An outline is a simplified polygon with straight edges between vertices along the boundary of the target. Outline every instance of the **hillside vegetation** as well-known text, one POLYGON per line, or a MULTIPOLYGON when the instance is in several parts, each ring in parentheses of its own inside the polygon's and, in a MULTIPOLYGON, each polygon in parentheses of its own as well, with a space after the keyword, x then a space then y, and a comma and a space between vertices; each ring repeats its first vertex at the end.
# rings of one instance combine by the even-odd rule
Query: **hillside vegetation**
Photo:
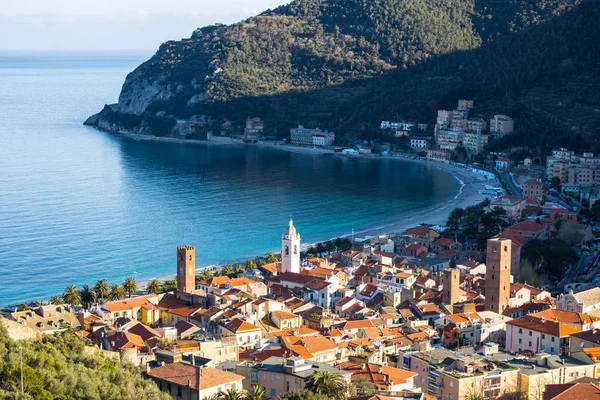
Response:
POLYGON ((131 364, 123 364, 106 359, 97 353, 97 349, 88 347, 83 340, 66 333, 44 336, 42 340, 33 342, 25 341, 16 342, 10 339, 6 329, 0 320, 0 399, 82 399, 111 400, 116 399, 157 400, 170 399, 170 396, 160 391, 154 382, 142 378, 140 369, 131 364), (21 394, 21 376, 19 347, 22 347, 23 363, 23 382, 24 394, 21 394))
POLYGON ((335 130, 340 137, 373 137, 379 121, 398 118, 433 122, 437 108, 452 107, 458 98, 475 98, 477 107, 475 112, 486 118, 496 113, 506 113, 515 117, 519 128, 513 137, 495 144, 496 148, 519 145, 539 147, 541 136, 545 147, 569 143, 575 146, 597 145, 595 136, 600 116, 599 80, 600 58, 596 48, 600 39, 599 8, 594 0, 298 0, 231 26, 218 25, 197 29, 189 39, 164 43, 154 56, 129 75, 124 85, 118 104, 103 112, 105 129, 125 129, 154 134, 169 134, 176 118, 206 121, 210 130, 228 119, 239 126, 248 115, 259 116, 265 120, 267 133, 284 137, 298 123, 335 130))

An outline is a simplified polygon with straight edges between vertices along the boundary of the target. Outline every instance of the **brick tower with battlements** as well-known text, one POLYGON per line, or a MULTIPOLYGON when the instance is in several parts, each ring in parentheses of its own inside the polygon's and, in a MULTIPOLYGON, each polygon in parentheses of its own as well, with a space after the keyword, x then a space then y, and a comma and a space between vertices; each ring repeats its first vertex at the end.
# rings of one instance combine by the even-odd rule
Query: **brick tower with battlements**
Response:
POLYGON ((509 304, 510 292, 511 262, 511 239, 489 239, 487 242, 486 265, 485 302, 485 310, 502 314, 509 304))
POLYGON ((185 245, 177 247, 177 291, 182 293, 191 294, 195 291, 195 248, 192 246, 185 245))

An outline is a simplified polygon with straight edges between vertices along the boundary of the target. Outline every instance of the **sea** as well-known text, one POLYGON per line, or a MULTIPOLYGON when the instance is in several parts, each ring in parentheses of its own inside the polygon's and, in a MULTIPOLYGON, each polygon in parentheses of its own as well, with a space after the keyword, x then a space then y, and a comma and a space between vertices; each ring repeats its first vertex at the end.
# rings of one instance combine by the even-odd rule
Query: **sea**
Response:
POLYGON ((370 230, 407 217, 412 212, 434 207, 451 199, 460 191, 460 183, 447 172, 420 164, 388 159, 357 160, 302 154, 249 146, 190 145, 132 140, 84 126, 83 121, 105 105, 116 102, 126 75, 149 56, 141 54, 0 54, 0 307, 44 299, 62 292, 69 285, 93 284, 101 277, 114 284, 131 275, 140 282, 174 275, 176 271, 176 245, 188 244, 195 246, 198 267, 219 265, 279 250, 281 237, 291 216, 305 244, 370 230))

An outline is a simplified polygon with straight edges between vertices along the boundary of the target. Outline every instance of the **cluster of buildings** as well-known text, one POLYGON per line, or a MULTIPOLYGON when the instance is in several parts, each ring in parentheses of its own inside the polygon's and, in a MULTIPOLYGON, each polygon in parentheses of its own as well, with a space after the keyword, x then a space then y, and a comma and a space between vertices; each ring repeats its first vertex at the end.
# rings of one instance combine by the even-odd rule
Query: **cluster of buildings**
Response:
POLYGON ((598 199, 600 191, 600 157, 596 156, 592 153, 584 153, 579 155, 574 152, 564 148, 560 148, 552 151, 552 155, 548 156, 546 160, 546 172, 547 178, 550 182, 554 178, 558 178, 562 191, 565 193, 589 202, 590 207, 598 199))
POLYGON ((436 161, 449 162, 450 153, 460 146, 462 146, 471 154, 478 154, 482 152, 485 147, 493 137, 497 138, 514 131, 514 122, 510 117, 503 115, 495 115, 489 122, 489 127, 487 121, 477 118, 470 118, 469 114, 474 105, 473 100, 459 100, 456 110, 438 110, 437 120, 435 127, 435 149, 431 149, 428 153, 428 158, 436 161))
POLYGON ((328 147, 335 141, 335 133, 326 130, 307 128, 301 125, 296 128, 292 128, 290 131, 290 140, 292 144, 300 146, 323 147, 328 147))
MULTIPOLYGON (((10 327, 48 332, 74 327, 77 335, 124 359, 147 367, 147 376, 176 399, 203 399, 230 389, 247 390, 258 384, 271 399, 303 386, 316 370, 339 374, 346 384, 365 379, 372 387, 368 400, 405 399, 462 399, 474 394, 485 400, 511 394, 540 399, 544 393, 557 395, 567 390, 592 390, 579 378, 600 379, 600 288, 553 297, 546 290, 513 280, 520 257, 519 250, 531 236, 547 234, 528 222, 516 223, 488 242, 485 252, 473 250, 427 226, 419 226, 395 235, 381 235, 354 245, 351 250, 334 253, 324 258, 302 259, 300 236, 291 219, 281 238, 281 260, 231 276, 213 276, 207 280, 197 278, 194 246, 177 247, 177 291, 161 294, 148 294, 77 310, 66 306, 49 306, 8 316, 10 327)), ((527 208, 525 203, 508 198, 505 207, 527 208)))

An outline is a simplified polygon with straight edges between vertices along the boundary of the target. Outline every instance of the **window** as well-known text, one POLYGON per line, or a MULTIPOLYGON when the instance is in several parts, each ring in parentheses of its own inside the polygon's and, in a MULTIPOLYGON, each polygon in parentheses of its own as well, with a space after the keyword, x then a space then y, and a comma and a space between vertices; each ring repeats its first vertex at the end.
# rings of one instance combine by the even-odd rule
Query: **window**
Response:
POLYGON ((545 334, 542 334, 542 339, 545 339, 546 338, 545 334))
POLYGON ((532 342, 530 340, 528 343, 529 348, 530 347, 532 346, 532 342))
POLYGON ((529 331, 529 335, 531 338, 532 334, 532 331, 529 331))
POLYGON ((177 396, 180 397, 182 396, 182 388, 181 386, 177 386, 177 396))
POLYGON ((522 328, 519 328, 519 329, 518 333, 521 334, 522 334, 522 328))
POLYGON ((555 337, 551 337, 551 342, 554 342, 555 341, 555 337))
POLYGON ((522 340, 523 339, 519 338, 519 344, 522 344, 522 340))
POLYGON ((289 391, 290 389, 290 385, 289 381, 286 381, 286 391, 289 391))
POLYGON ((270 395, 271 397, 275 397, 277 396, 276 389, 277 388, 271 388, 270 391, 270 395))

